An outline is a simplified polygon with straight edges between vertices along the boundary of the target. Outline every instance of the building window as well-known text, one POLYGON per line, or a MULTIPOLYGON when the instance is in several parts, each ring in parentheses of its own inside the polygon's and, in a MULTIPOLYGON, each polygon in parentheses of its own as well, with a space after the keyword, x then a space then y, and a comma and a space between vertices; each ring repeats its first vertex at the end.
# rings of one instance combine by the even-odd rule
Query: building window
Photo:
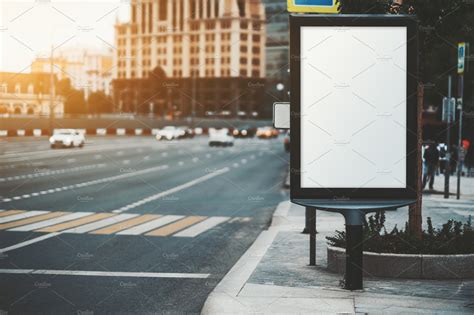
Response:
POLYGON ((7 93, 7 86, 8 88, 7 84, 4 84, 0 85, 0 92, 3 93, 7 93))
POLYGON ((160 0, 159 5, 159 20, 163 21, 167 19, 167 0, 160 0))
POLYGON ((28 87, 28 94, 34 94, 34 86, 33 84, 29 84, 28 87))
POLYGON ((18 82, 15 86, 15 93, 20 94, 21 94, 21 86, 18 82))
POLYGON ((221 27, 224 29, 229 29, 231 26, 231 21, 225 20, 227 21, 222 21, 221 23, 221 27))
POLYGON ((245 17, 245 0, 238 0, 238 4, 239 12, 240 17, 245 17))

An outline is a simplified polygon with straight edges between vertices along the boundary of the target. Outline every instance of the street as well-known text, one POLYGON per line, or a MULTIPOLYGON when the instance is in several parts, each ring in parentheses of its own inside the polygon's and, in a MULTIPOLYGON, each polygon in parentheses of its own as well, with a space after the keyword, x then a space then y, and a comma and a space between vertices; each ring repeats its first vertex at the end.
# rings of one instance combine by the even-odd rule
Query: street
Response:
POLYGON ((249 139, 236 140, 235 146, 226 148, 208 148, 207 137, 160 143, 151 137, 89 137, 84 148, 50 150, 47 138, 2 139, 0 157, 0 278, 0 310, 10 313, 74 313, 81 314, 104 313, 199 313, 207 296, 263 230, 269 225, 273 211, 278 203, 288 198, 287 192, 282 189, 289 158, 283 149, 282 139, 266 140, 249 139))

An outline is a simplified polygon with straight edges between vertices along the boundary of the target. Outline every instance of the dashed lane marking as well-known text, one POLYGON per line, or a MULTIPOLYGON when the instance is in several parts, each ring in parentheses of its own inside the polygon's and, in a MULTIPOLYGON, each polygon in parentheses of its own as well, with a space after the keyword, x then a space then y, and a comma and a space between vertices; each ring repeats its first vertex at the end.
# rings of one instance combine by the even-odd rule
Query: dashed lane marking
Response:
POLYGON ((36 232, 57 232, 75 227, 79 226, 99 220, 107 218, 113 216, 113 214, 109 213, 98 213, 96 214, 90 215, 79 219, 67 222, 54 225, 46 227, 42 229, 36 230, 36 232))
POLYGON ((211 229, 220 224, 230 219, 229 217, 211 217, 193 226, 175 234, 173 235, 176 237, 195 237, 204 232, 211 229))
POLYGON ((91 231, 100 229, 104 227, 124 221, 138 216, 138 214, 121 214, 109 218, 100 220, 96 222, 88 224, 78 227, 64 231, 66 233, 71 233, 78 234, 87 233, 91 231))
MULTIPOLYGON (((73 189, 77 189, 104 183, 118 180, 132 177, 144 174, 147 174, 151 172, 162 170, 169 168, 168 164, 167 165, 159 166, 145 169, 138 171, 134 171, 110 177, 102 178, 94 180, 62 187, 46 190, 39 192, 39 195, 51 194, 54 193, 73 189)), ((25 195, 12 197, 13 198, 6 198, 2 199, 3 203, 9 202, 13 200, 18 200, 26 198, 34 197, 39 196, 31 194, 25 197, 25 195)))
POLYGON ((117 233, 119 235, 139 235, 152 230, 163 226, 183 218, 185 216, 179 215, 167 215, 156 219, 139 225, 122 231, 117 233))
POLYGON ((0 269, 0 274, 22 274, 39 275, 74 276, 102 277, 122 277, 145 278, 171 278, 194 279, 204 279, 208 278, 211 274, 197 273, 163 273, 141 272, 122 272, 100 271, 88 271, 66 270, 46 270, 24 269, 0 269))
POLYGON ((24 212, 25 211, 17 210, 7 210, 9 211, 5 211, 0 213, 0 217, 3 217, 12 215, 24 212))
POLYGON ((115 210, 111 212, 117 213, 121 213, 140 206, 147 203, 151 202, 169 195, 191 187, 198 184, 209 180, 213 178, 221 175, 230 171, 230 168, 226 167, 217 171, 212 172, 208 174, 190 181, 186 183, 165 191, 159 193, 133 203, 115 210))
POLYGON ((138 217, 127 220, 101 229, 90 232, 92 234, 112 234, 129 228, 155 219, 161 217, 158 215, 143 215, 138 217))
POLYGON ((172 223, 166 226, 150 232, 145 235, 152 236, 168 236, 177 232, 178 231, 182 230, 187 227, 204 220, 206 219, 206 217, 198 216, 190 216, 192 217, 187 217, 181 220, 174 223, 172 223))
POLYGON ((0 224, 3 223, 11 222, 12 221, 24 219, 42 214, 44 214, 48 212, 46 211, 31 211, 27 212, 21 213, 14 215, 12 215, 0 218, 0 224))
POLYGON ((64 212, 52 212, 32 217, 25 219, 7 223, 1 224, 0 225, 0 230, 10 229, 16 227, 33 223, 50 219, 58 217, 67 214, 64 212))
POLYGON ((11 231, 29 231, 38 230, 45 227, 64 222, 73 220, 93 214, 94 213, 88 212, 74 212, 76 213, 71 213, 66 215, 40 222, 30 224, 12 229, 8 230, 11 231))

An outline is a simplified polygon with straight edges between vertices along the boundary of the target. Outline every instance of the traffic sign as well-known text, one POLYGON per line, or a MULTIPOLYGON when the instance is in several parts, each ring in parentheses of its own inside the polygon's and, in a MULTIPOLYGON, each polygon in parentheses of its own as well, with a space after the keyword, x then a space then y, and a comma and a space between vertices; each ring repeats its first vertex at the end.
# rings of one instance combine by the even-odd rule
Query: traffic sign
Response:
POLYGON ((288 0, 288 11, 296 13, 339 13, 339 0, 288 0))
POLYGON ((455 118, 456 106, 456 101, 454 97, 450 99, 444 96, 443 101, 442 121, 451 123, 453 122, 455 118))
POLYGON ((458 74, 463 74, 465 70, 466 49, 466 43, 464 42, 458 44, 458 74))

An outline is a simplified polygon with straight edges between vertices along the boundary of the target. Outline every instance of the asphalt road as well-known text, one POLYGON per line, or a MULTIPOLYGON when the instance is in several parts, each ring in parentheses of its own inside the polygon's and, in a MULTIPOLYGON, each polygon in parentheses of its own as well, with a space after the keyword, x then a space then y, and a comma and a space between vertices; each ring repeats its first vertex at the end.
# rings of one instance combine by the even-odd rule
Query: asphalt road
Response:
POLYGON ((289 197, 282 187, 289 157, 283 150, 282 139, 266 140, 237 140, 233 148, 208 148, 206 137, 169 142, 158 142, 148 137, 108 137, 104 138, 89 138, 85 148, 50 150, 46 138, 3 139, 0 146, 0 313, 88 314, 115 313, 199 313, 208 294, 269 223, 273 211, 279 202, 289 197))

